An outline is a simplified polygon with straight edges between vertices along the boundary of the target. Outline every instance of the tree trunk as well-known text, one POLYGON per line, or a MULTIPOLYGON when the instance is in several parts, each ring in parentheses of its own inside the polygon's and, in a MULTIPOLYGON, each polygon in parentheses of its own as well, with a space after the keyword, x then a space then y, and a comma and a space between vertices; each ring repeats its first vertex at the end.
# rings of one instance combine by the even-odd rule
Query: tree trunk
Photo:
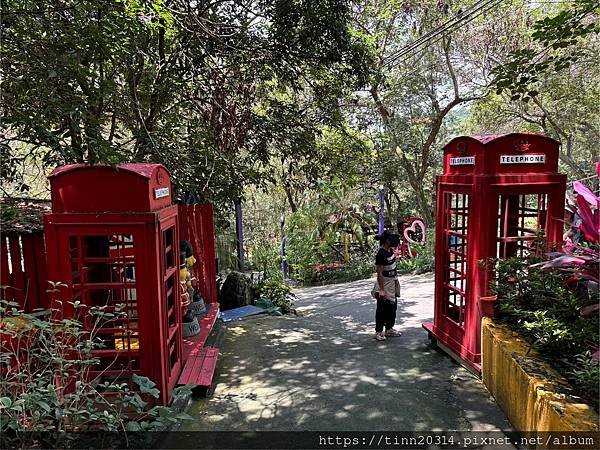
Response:
POLYGON ((417 200, 419 210, 423 219, 424 219, 425 225, 429 227, 433 225, 434 221, 432 208, 430 204, 429 200, 423 189, 422 185, 417 186, 413 186, 417 200))
POLYGON ((284 182, 283 185, 286 196, 291 209, 292 213, 296 212, 298 208, 295 202, 290 188, 288 184, 284 182))

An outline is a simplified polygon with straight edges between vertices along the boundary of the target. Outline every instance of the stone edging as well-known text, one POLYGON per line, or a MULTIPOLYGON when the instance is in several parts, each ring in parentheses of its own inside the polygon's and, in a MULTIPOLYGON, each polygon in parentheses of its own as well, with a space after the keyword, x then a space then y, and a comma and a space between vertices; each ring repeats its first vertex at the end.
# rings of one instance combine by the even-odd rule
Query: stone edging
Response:
POLYGON ((599 417, 592 407, 584 403, 577 397, 570 395, 572 389, 567 380, 550 367, 534 350, 529 351, 529 344, 516 333, 510 330, 506 325, 497 323, 487 317, 482 320, 482 377, 484 383, 517 431, 556 432, 599 431, 599 417))

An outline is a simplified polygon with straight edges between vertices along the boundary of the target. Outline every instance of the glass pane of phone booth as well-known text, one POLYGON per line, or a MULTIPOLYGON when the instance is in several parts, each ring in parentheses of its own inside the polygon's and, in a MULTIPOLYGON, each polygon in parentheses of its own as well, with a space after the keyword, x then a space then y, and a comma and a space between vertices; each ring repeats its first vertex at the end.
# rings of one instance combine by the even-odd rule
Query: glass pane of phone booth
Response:
POLYGON ((139 370, 139 352, 140 348, 137 303, 136 282, 135 251, 133 235, 78 235, 69 237, 69 248, 74 302, 79 302, 81 306, 76 309, 75 317, 82 322, 85 329, 90 333, 99 346, 93 352, 100 362, 97 370, 92 374, 113 377, 130 376, 132 371, 139 370))
POLYGON ((506 258, 515 256, 523 257, 542 251, 536 243, 543 235, 546 227, 548 194, 523 194, 521 195, 501 195, 499 199, 497 229, 497 257, 506 258))
POLYGON ((469 198, 469 194, 444 193, 445 212, 444 237, 445 259, 446 263, 443 288, 444 294, 444 315, 461 328, 464 328, 465 301, 467 286, 466 272, 467 268, 467 241, 469 198))

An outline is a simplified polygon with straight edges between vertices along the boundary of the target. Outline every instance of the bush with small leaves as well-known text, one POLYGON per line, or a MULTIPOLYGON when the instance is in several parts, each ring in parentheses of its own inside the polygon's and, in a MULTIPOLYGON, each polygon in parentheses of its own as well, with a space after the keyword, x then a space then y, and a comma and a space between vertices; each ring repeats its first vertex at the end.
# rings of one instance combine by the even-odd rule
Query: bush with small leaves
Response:
POLYGON ((281 308, 281 312, 285 314, 291 311, 296 296, 292 291, 291 287, 287 285, 280 279, 276 277, 274 277, 259 282, 255 287, 255 296, 258 298, 262 298, 270 300, 274 306, 281 308))
MULTIPOLYGON (((135 431, 155 431, 167 429, 170 424, 191 418, 186 414, 175 414, 170 407, 149 406, 149 400, 159 396, 159 391, 150 379, 136 375, 129 381, 101 376, 91 376, 91 371, 98 370, 98 360, 93 351, 104 347, 96 331, 123 315, 123 305, 110 309, 106 307, 85 308, 80 302, 72 302, 75 311, 82 312, 84 308, 92 324, 91 328, 85 329, 80 321, 72 318, 56 318, 58 311, 49 311, 47 316, 20 311, 16 303, 0 299, 0 324, 1 342, 0 369, 0 430, 3 446, 16 447, 54 447, 62 445, 71 432, 112 432, 119 434, 135 431)), ((174 399, 189 395, 192 388, 185 386, 174 390, 174 399)))

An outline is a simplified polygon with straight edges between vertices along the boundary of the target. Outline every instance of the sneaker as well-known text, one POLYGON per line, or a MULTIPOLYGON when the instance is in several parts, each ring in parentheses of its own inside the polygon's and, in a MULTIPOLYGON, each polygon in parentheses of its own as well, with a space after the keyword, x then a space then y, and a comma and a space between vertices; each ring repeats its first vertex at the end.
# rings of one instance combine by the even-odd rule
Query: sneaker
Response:
POLYGON ((386 339, 386 337, 383 332, 377 332, 375 335, 375 339, 378 341, 385 341, 386 339))
POLYGON ((385 335, 385 336, 390 337, 396 337, 401 336, 401 332, 393 328, 391 329, 386 330, 385 335))

